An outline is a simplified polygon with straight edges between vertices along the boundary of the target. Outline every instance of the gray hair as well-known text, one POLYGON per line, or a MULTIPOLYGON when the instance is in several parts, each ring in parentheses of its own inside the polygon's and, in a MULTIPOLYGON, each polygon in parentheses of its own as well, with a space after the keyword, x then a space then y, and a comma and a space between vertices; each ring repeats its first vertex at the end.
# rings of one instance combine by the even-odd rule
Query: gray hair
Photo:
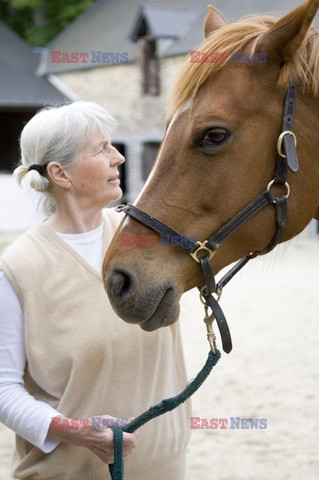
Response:
POLYGON ((13 173, 20 186, 27 189, 33 189, 42 193, 42 210, 49 215, 55 212, 56 206, 55 201, 50 192, 50 181, 46 175, 42 175, 36 170, 28 170, 30 166, 34 164, 45 168, 48 163, 55 161, 64 166, 70 165, 84 148, 93 134, 99 133, 110 132, 116 124, 115 120, 104 108, 93 102, 78 101, 57 107, 47 107, 40 110, 24 127, 20 139, 21 158, 20 163, 13 173))

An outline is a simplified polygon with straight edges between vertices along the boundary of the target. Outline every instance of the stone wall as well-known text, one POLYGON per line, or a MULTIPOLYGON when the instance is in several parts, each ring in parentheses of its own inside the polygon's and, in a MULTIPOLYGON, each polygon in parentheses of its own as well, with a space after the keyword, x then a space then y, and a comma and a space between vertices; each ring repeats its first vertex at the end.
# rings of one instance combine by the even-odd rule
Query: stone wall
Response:
POLYGON ((82 100, 93 100, 107 108, 117 120, 119 124, 120 133, 149 134, 155 132, 163 132, 165 123, 165 113, 167 105, 169 92, 179 67, 183 63, 184 57, 161 59, 161 93, 159 97, 141 96, 141 83, 139 67, 135 64, 119 64, 80 70, 73 72, 58 74, 59 79, 82 100))
POLYGON ((126 170, 128 189, 128 199, 133 200, 141 189, 144 183, 141 172, 141 152, 144 142, 160 142, 163 136, 165 128, 165 118, 169 97, 169 93, 173 84, 175 76, 185 57, 174 57, 161 60, 161 95, 157 97, 141 95, 141 80, 138 65, 134 64, 119 64, 58 74, 58 79, 80 99, 94 101, 108 109, 118 122, 118 126, 113 135, 114 142, 124 143, 126 147, 126 170))

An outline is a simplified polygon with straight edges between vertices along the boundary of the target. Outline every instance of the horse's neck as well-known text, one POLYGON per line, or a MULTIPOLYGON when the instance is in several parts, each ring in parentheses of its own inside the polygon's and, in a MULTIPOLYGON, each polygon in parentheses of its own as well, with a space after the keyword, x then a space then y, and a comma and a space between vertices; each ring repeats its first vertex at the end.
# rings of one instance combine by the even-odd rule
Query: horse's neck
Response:
POLYGON ((301 147, 305 152, 304 161, 308 162, 308 172, 310 175, 314 175, 313 179, 317 178, 315 190, 312 193, 316 199, 317 203, 317 209, 314 215, 315 219, 319 220, 319 101, 311 96, 304 96, 300 95, 301 105, 301 111, 304 121, 299 124, 299 132, 296 131, 297 137, 300 132, 300 139, 304 137, 304 142, 301 147))

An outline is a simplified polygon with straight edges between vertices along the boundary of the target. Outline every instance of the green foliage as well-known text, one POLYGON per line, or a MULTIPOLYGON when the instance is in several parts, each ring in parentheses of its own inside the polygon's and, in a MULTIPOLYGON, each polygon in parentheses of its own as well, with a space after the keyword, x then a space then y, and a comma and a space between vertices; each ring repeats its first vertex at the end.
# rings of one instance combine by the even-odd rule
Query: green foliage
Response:
POLYGON ((95 0, 0 0, 0 19, 27 41, 31 46, 44 46, 52 39, 83 11, 91 5, 95 0))

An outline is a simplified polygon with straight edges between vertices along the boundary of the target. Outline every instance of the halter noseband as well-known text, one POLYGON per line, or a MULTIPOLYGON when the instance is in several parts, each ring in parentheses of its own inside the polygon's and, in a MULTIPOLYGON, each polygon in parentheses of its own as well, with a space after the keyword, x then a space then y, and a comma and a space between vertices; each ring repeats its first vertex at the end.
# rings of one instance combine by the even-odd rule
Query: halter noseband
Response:
POLYGON ((232 343, 230 333, 225 316, 218 302, 219 298, 224 287, 243 266, 251 259, 269 252, 277 245, 287 217, 287 202, 290 192, 290 187, 287 181, 288 170, 294 173, 298 171, 299 166, 296 148, 297 141, 293 129, 293 124, 296 95, 296 84, 294 80, 290 83, 285 95, 282 125, 282 131, 278 138, 277 147, 278 155, 273 179, 268 184, 265 191, 249 204, 216 232, 207 240, 194 242, 188 236, 187 238, 168 226, 134 206, 130 204, 120 205, 115 209, 119 212, 124 212, 131 217, 161 235, 176 236, 180 238, 180 246, 187 250, 194 260, 200 264, 205 278, 205 285, 199 288, 201 292, 201 298, 205 306, 210 307, 217 322, 222 340, 223 350, 228 354, 232 349, 232 343), (276 223, 275 232, 269 244, 262 250, 252 252, 247 256, 238 261, 216 284, 210 261, 222 243, 243 224, 268 204, 275 205, 276 223), (272 185, 281 185, 284 192, 276 196, 272 189, 272 185), (214 298, 213 293, 217 293, 218 299, 214 298))

